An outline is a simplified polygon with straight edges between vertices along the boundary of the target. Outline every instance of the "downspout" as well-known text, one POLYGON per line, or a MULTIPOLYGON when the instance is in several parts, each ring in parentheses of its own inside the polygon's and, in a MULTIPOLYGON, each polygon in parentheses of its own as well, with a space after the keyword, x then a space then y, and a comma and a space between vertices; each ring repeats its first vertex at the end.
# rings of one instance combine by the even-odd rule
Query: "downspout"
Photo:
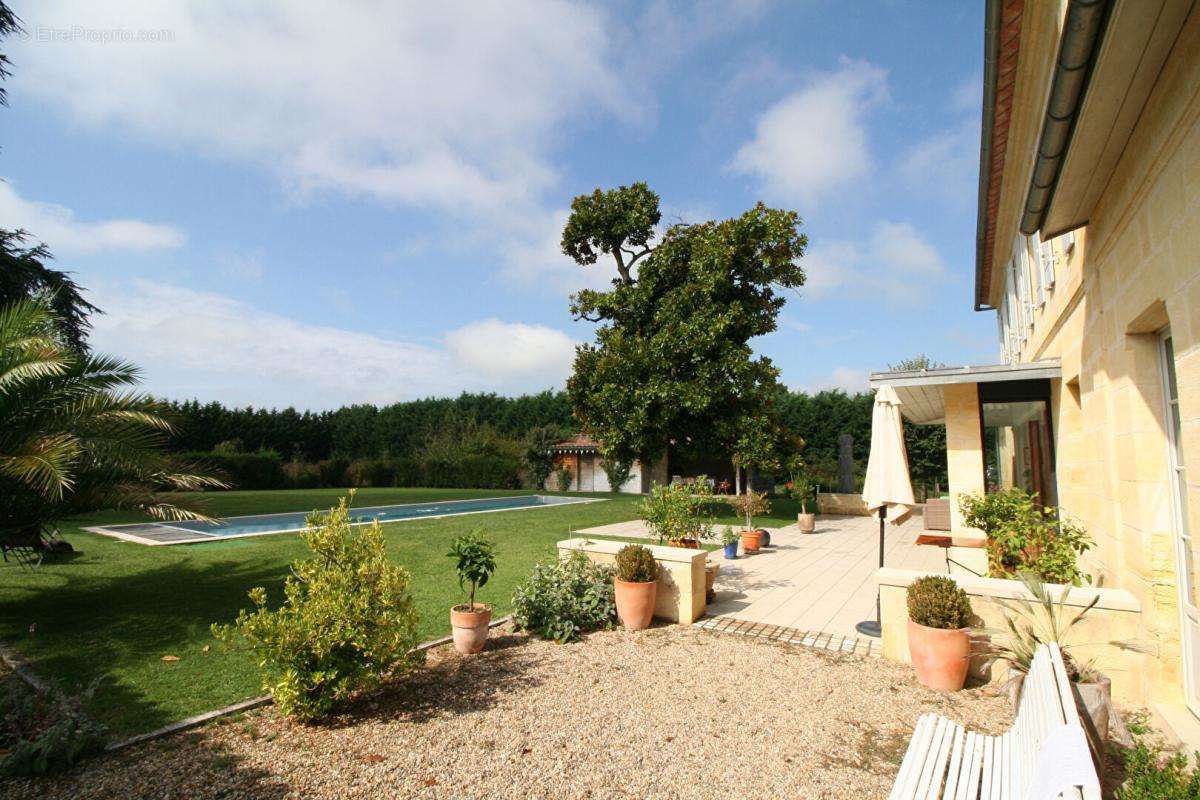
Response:
POLYGON ((1112 3, 1108 0, 1070 0, 1044 119, 1030 186, 1020 226, 1021 234, 1032 235, 1040 230, 1054 193, 1076 120, 1086 92, 1092 69, 1112 3))
POLYGON ((976 255, 975 310, 979 311, 989 307, 979 301, 983 292, 981 266, 984 262, 987 220, 987 200, 990 189, 992 138, 998 65, 999 40, 1002 6, 1001 0, 987 0, 985 14, 984 37, 984 68, 981 137, 976 244, 976 255))

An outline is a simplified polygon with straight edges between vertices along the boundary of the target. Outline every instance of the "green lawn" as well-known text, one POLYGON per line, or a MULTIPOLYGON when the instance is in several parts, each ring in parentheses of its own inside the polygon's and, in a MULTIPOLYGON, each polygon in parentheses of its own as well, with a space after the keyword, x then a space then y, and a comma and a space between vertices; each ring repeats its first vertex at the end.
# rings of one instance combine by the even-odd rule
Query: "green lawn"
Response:
MULTIPOLYGON (((135 516, 108 512, 72 521, 61 530, 78 552, 70 561, 50 562, 32 571, 0 563, 0 638, 25 654, 40 673, 71 690, 102 678, 90 710, 118 734, 141 732, 260 693, 257 674, 247 654, 222 647, 209 634, 210 623, 230 621, 247 602, 246 591, 264 584, 278 600, 287 565, 307 552, 295 534, 278 534, 202 544, 152 547, 88 533, 81 527, 141 519, 135 516), (178 656, 178 662, 162 662, 164 655, 178 656)), ((512 590, 537 561, 554 554, 554 544, 575 529, 636 518, 638 496, 603 494, 604 502, 385 524, 391 557, 410 571, 423 641, 448 633, 448 608, 460 598, 450 559, 445 557, 451 538, 476 525, 497 543, 498 570, 481 597, 495 606, 497 617, 509 612, 512 590)), ((336 490, 220 492, 208 495, 209 511, 220 516, 329 508, 343 492, 336 490)), ((514 494, 519 492, 422 489, 362 489, 355 505, 419 502, 514 494)), ((794 502, 777 500, 773 514, 763 524, 784 524, 795 519, 794 502)))

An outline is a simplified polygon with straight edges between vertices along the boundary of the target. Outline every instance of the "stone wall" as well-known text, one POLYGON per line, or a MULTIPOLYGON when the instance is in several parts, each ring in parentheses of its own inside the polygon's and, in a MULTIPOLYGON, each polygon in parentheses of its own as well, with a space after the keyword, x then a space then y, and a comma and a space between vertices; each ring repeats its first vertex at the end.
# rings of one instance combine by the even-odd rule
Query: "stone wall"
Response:
POLYGON ((1143 672, 1128 678, 1144 684, 1144 693, 1154 701, 1179 702, 1182 698, 1180 619, 1162 381, 1156 332, 1169 325, 1175 346, 1185 464, 1191 465, 1184 501, 1193 536, 1200 528, 1200 91, 1200 14, 1193 13, 1176 43, 1113 176, 1070 253, 1060 250, 1056 284, 1036 318, 1022 361, 1060 357, 1063 375, 1052 396, 1061 509, 1084 525, 1096 542, 1086 562, 1103 585, 1126 588, 1143 606, 1142 638, 1149 655, 1143 672))
POLYGON ((868 516, 869 514, 861 494, 827 493, 822 492, 817 495, 818 511, 823 514, 868 516))
MULTIPOLYGON (((1144 683, 1137 679, 1143 667, 1144 655, 1128 645, 1138 645, 1141 637, 1141 604, 1130 592, 1118 589, 1100 589, 1088 587, 1068 589, 1064 615, 1075 616, 1095 598, 1097 603, 1072 630, 1068 643, 1073 656, 1084 661, 1094 661, 1096 668, 1110 676, 1115 700, 1127 707, 1142 706, 1147 700, 1144 683)), ((884 567, 876 572, 875 579, 879 586, 883 634, 882 649, 884 657, 903 663, 910 663, 907 632, 908 618, 906 591, 911 582, 926 573, 884 567)), ((1019 581, 955 575, 956 583, 968 593, 979 629, 1004 630, 1006 611, 998 600, 1019 607, 1035 599, 1019 581)), ((977 658, 972 665, 973 675, 1001 681, 1005 676, 1005 667, 997 666, 989 671, 983 658, 977 658)), ((1052 596, 1060 597, 1066 586, 1052 589, 1052 596)))

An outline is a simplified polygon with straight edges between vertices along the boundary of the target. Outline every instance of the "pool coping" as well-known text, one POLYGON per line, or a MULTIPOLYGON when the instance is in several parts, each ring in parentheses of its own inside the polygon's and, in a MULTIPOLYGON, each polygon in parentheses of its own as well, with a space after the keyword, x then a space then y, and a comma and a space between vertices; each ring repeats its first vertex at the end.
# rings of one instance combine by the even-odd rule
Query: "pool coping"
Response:
MULTIPOLYGON (((201 534, 191 530, 174 526, 167 522, 150 521, 135 523, 120 523, 113 525, 84 527, 80 530, 147 546, 166 546, 207 543, 286 533, 302 533, 310 528, 287 528, 270 531, 259 531, 221 536, 201 534), (113 528, 154 525, 163 528, 195 534, 195 538, 191 538, 168 541, 157 541, 113 528)), ((425 520, 489 513, 535 510, 577 504, 605 502, 607 498, 581 498, 569 498, 564 502, 534 505, 523 507, 464 511, 383 521, 378 524, 385 525, 425 520)), ((224 520, 233 520, 257 517, 279 516, 310 512, 291 511, 243 515, 218 518, 224 520)), ((445 503, 478 500, 501 499, 508 497, 562 497, 562 495, 535 495, 505 495, 481 498, 468 498, 460 500, 434 501, 445 503)), ((423 505, 430 503, 405 503, 386 505, 366 506, 367 509, 423 505)), ((377 520, 350 522, 351 527, 374 524, 377 520)))

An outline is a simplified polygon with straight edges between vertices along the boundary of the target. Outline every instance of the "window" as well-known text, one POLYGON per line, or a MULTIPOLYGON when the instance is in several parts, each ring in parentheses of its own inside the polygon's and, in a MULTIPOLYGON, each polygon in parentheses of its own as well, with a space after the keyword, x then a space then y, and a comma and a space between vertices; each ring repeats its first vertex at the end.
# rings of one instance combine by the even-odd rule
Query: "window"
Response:
POLYGON ((1057 505, 1054 456, 1049 403, 1049 382, 1044 380, 979 384, 979 388, 984 450, 985 484, 989 493, 1018 487, 1038 496, 1041 504, 1057 505))

